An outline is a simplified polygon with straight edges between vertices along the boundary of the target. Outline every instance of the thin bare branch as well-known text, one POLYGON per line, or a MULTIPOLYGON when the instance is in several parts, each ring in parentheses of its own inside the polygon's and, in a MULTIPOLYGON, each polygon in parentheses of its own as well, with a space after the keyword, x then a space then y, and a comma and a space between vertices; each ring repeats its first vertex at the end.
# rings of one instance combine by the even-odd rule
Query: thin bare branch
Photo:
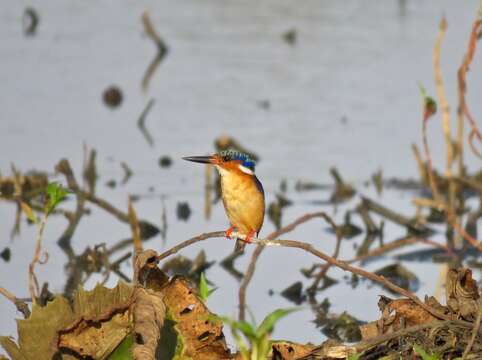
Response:
MULTIPOLYGON (((254 251, 244 277, 242 281, 238 292, 239 304, 239 320, 245 320, 246 295, 247 288, 254 274, 256 263, 263 250, 264 246, 259 244, 254 251)), ((267 236, 267 239, 274 239, 286 233, 293 231, 298 226, 314 218, 322 218, 329 223, 332 228, 337 232, 337 227, 336 225, 329 215, 323 212, 314 212, 316 213, 306 214, 284 227, 283 227, 267 236)))
POLYGON ((15 305, 18 311, 20 311, 23 315, 26 320, 30 315, 30 311, 26 303, 19 299, 13 294, 9 292, 9 291, 2 287, 0 287, 0 294, 1 294, 15 305))

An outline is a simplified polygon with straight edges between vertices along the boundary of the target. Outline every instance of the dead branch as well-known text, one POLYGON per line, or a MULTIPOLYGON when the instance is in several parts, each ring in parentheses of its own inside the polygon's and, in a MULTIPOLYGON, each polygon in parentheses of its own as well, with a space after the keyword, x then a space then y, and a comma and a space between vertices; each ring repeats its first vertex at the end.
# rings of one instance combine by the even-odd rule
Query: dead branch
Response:
POLYGON ((2 287, 0 287, 0 294, 1 294, 15 305, 18 311, 20 311, 23 315, 26 320, 30 315, 30 311, 26 303, 19 299, 13 294, 9 292, 9 291, 2 287))

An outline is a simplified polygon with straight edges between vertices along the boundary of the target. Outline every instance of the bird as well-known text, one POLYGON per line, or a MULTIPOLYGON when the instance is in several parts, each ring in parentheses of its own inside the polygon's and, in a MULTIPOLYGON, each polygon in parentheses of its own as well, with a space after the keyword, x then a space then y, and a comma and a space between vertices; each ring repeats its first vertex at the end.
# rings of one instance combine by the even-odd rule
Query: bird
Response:
POLYGON ((255 174, 255 161, 250 158, 247 154, 236 151, 223 151, 214 155, 206 156, 195 156, 183 157, 184 160, 199 163, 214 165, 220 175, 221 195, 226 214, 230 223, 230 227, 225 233, 227 238, 231 239, 234 232, 238 234, 242 234, 244 239, 237 238, 234 252, 237 253, 243 252, 246 244, 251 242, 254 236, 258 236, 263 224, 265 212, 265 198, 263 186, 255 174))

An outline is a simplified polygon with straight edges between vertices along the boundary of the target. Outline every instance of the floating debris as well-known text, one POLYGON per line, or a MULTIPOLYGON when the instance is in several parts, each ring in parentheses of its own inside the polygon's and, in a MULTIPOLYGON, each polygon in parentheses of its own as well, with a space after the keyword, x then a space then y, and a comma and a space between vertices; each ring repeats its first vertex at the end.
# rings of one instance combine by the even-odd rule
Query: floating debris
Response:
POLYGON ((117 185, 117 183, 115 179, 112 179, 108 181, 104 184, 108 187, 112 189, 114 189, 117 185))
POLYGON ((205 251, 201 250, 196 257, 192 260, 184 256, 179 255, 164 263, 162 268, 162 272, 163 271, 170 276, 180 275, 186 277, 192 281, 197 284, 199 281, 201 274, 211 267, 215 263, 214 261, 208 262, 205 251))
POLYGON ((283 40, 288 44, 292 46, 296 45, 298 36, 297 31, 297 30, 293 28, 283 33, 283 40))
POLYGON ((163 241, 163 244, 165 244, 167 233, 168 224, 167 223, 167 213, 164 198, 161 198, 162 205, 161 222, 160 234, 163 241))
POLYGON ((303 294, 303 286, 302 282, 298 281, 288 287, 281 292, 281 295, 288 300, 296 304, 296 305, 300 305, 302 303, 306 300, 306 295, 303 294))
POLYGON ((139 117, 137 124, 139 129, 146 140, 150 146, 153 146, 154 142, 152 137, 145 125, 146 118, 148 114, 153 106, 155 102, 154 99, 150 99, 146 106, 139 117))
POLYGON ((151 62, 146 70, 142 80, 142 89, 145 93, 148 90, 151 78, 162 61, 168 53, 168 48, 166 44, 162 38, 158 34, 154 28, 147 11, 143 11, 142 20, 144 27, 145 32, 150 39, 154 42, 157 48, 157 52, 155 58, 151 62))
POLYGON ((128 163, 122 162, 121 161, 121 166, 124 171, 124 176, 122 180, 121 179, 121 184, 124 185, 126 184, 133 174, 133 172, 127 164, 128 163))
POLYGON ((412 233, 420 235, 424 235, 433 234, 434 232, 433 230, 423 225, 418 223, 414 220, 410 219, 405 216, 394 211, 376 202, 365 197, 362 197, 362 206, 364 206, 370 211, 376 213, 381 216, 398 224, 405 227, 412 233))
POLYGON ((22 18, 22 20, 23 32, 25 36, 34 36, 36 33, 38 25, 40 20, 39 16, 37 12, 34 8, 30 7, 26 7, 24 11, 22 18))
MULTIPOLYGON (((348 211, 345 214, 345 219, 343 224, 342 225, 338 225, 337 230, 342 237, 346 239, 351 239, 363 233, 363 231, 360 227, 356 225, 351 223, 351 213, 352 212, 348 211)), ((329 227, 326 231, 330 233, 336 234, 335 230, 331 227, 329 227)))
POLYGON ((98 174, 96 166, 96 151, 97 150, 93 149, 89 152, 88 156, 88 160, 83 172, 83 178, 86 182, 88 187, 88 191, 92 194, 95 194, 95 190, 97 181, 99 177, 98 174))
POLYGON ((271 106, 271 102, 268 100, 260 100, 256 102, 258 107, 261 109, 266 110, 266 111, 270 110, 271 106))
POLYGON ((285 179, 284 179, 280 182, 280 184, 279 188, 282 193, 286 193, 288 188, 287 184, 287 180, 285 179))
POLYGON ((322 312, 318 312, 315 322, 317 326, 322 328, 322 333, 331 339, 344 342, 353 342, 360 341, 362 337, 360 330, 360 325, 366 324, 346 312, 339 314, 327 314, 322 312))
POLYGON ((186 202, 179 202, 177 205, 176 211, 177 217, 180 220, 187 221, 189 218, 191 214, 191 210, 189 204, 186 202))
POLYGON ((0 257, 6 262, 9 262, 11 258, 11 251, 9 247, 7 247, 0 253, 0 257))
MULTIPOLYGON (((415 292, 419 289, 420 283, 416 275, 401 264, 395 263, 384 267, 374 272, 377 275, 382 276, 387 279, 391 282, 402 288, 410 291, 415 292)), ((388 291, 392 293, 397 294, 387 288, 384 288, 388 291)))
POLYGON ((284 195, 280 194, 276 194, 276 201, 271 202, 268 207, 268 216, 278 230, 281 226, 281 224, 282 212, 285 207, 292 205, 292 201, 286 198, 284 195))
POLYGON ((356 192, 352 186, 345 183, 341 176, 336 168, 332 167, 330 170, 330 174, 331 174, 335 181, 335 190, 331 196, 330 201, 334 203, 339 203, 348 200, 354 196, 356 192))
POLYGON ((372 175, 371 179, 375 187, 377 194, 377 195, 381 195, 383 190, 383 173, 381 169, 380 168, 377 172, 372 175))
POLYGON ((158 162, 160 167, 163 168, 167 168, 171 166, 172 164, 172 160, 170 156, 165 155, 160 157, 158 162))
POLYGON ((114 85, 112 85, 106 89, 103 94, 103 100, 106 106, 107 106, 113 109, 116 108, 122 104, 123 98, 122 92, 120 88, 114 85))
POLYGON ((313 182, 301 180, 298 180, 295 185, 295 190, 299 192, 303 191, 320 190, 326 190, 333 189, 333 186, 331 185, 320 184, 313 182))

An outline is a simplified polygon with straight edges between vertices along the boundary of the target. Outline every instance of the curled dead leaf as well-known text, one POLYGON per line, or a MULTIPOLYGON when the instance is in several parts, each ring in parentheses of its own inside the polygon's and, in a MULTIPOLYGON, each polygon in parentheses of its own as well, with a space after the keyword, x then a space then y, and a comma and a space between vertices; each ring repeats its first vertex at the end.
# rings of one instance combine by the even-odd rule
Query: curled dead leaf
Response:
POLYGON ((135 290, 134 317, 134 330, 135 336, 133 348, 133 359, 146 359, 144 360, 156 359, 156 351, 160 336, 160 332, 166 316, 166 310, 161 293, 148 289, 139 287, 135 290))

